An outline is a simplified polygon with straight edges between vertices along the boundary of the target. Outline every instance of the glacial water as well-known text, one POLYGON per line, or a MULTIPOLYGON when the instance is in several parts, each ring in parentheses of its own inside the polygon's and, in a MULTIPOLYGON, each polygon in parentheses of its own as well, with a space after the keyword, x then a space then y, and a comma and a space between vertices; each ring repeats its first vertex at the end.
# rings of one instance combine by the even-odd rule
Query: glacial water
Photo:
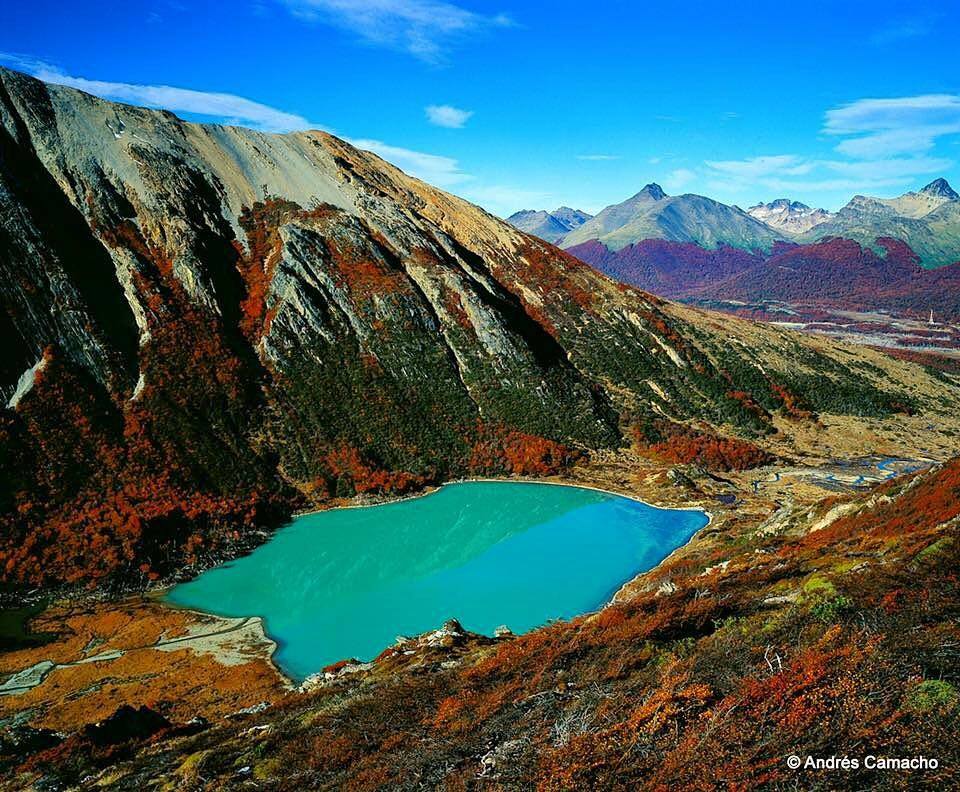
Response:
POLYGON ((490 635, 499 624, 521 633, 557 618, 568 618, 601 607, 626 580, 652 567, 708 522, 702 511, 658 509, 630 499, 578 487, 506 482, 471 482, 448 485, 426 496, 377 506, 331 510, 298 517, 251 554, 208 571, 193 580, 175 587, 166 597, 172 603, 225 616, 262 616, 269 635, 279 644, 275 660, 290 676, 300 679, 344 658, 371 659, 401 635, 415 635, 438 627, 449 618, 457 618, 466 629, 490 635))

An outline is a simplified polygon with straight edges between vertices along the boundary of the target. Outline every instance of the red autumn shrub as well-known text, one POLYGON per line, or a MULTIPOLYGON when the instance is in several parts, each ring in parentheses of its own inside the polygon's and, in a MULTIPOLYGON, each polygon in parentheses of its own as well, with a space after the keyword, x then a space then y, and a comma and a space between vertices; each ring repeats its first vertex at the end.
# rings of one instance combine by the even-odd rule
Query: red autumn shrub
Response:
POLYGON ((725 471, 746 470, 772 463, 774 457, 751 442, 736 438, 719 436, 687 426, 662 420, 658 420, 641 427, 635 427, 633 433, 641 452, 661 461, 673 464, 698 464, 710 469, 725 471))
POLYGON ((537 476, 549 475, 557 472, 580 457, 580 452, 555 441, 543 437, 501 427, 491 429, 481 427, 481 437, 475 444, 467 467, 474 475, 494 475, 502 473, 537 476))

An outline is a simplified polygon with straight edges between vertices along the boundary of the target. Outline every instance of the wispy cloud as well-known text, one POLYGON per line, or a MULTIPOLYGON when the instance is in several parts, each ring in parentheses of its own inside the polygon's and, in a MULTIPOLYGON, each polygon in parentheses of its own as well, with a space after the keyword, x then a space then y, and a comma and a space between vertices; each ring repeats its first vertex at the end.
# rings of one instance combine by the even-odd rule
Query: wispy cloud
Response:
POLYGON ((229 123, 246 125, 268 132, 283 132, 316 128, 306 118, 234 94, 202 91, 166 85, 151 85, 88 79, 66 74, 56 66, 24 56, 0 52, 0 60, 25 70, 43 81, 75 88, 105 98, 153 108, 160 108, 204 116, 229 123))
POLYGON ((463 128, 467 121, 474 115, 473 111, 468 111, 448 105, 430 105, 425 108, 426 115, 431 124, 442 127, 454 129, 458 129, 463 128))
POLYGON ((585 161, 614 161, 622 159, 619 155, 605 154, 583 154, 576 157, 578 160, 585 161))
POLYGON ((686 168, 678 168, 667 174, 663 181, 665 186, 668 191, 678 191, 691 184, 697 179, 697 175, 693 170, 686 168))
MULTIPOLYGON (((835 201, 848 193, 891 194, 916 184, 917 180, 943 174, 955 166, 953 158, 932 155, 939 140, 952 136, 960 143, 960 94, 930 94, 897 98, 862 99, 831 109, 825 113, 822 131, 833 143, 833 151, 825 156, 803 156, 793 153, 769 154, 729 160, 708 160, 693 170, 693 177, 686 168, 680 181, 697 179, 710 192, 732 195, 755 195, 759 190, 779 196, 785 195, 814 201, 817 195, 835 201)), ((671 173, 663 181, 670 184, 671 173)))
POLYGON ((741 180, 755 180, 772 175, 794 176, 808 173, 813 167, 811 163, 802 161, 797 155, 778 155, 758 156, 742 160, 709 161, 705 163, 710 170, 741 180))
POLYGON ((856 180, 898 180, 904 183, 918 176, 924 176, 942 172, 952 167, 953 163, 950 159, 928 157, 908 157, 880 160, 849 162, 828 160, 819 163, 825 168, 839 175, 856 180))
POLYGON ((901 17, 893 19, 876 29, 870 36, 871 43, 876 46, 883 46, 906 40, 923 37, 931 33, 935 24, 941 15, 932 13, 928 13, 907 17, 901 17))
POLYGON ((449 48, 463 38, 496 28, 510 26, 512 22, 508 16, 501 14, 490 16, 477 13, 443 0, 281 0, 295 16, 310 21, 317 21, 337 26, 350 31, 367 43, 408 52, 418 58, 433 63, 441 62, 449 48))
POLYGON ((727 161, 709 161, 705 163, 707 184, 711 190, 732 192, 753 191, 759 187, 776 194, 800 195, 810 193, 841 192, 870 192, 906 186, 918 177, 941 173, 954 165, 951 160, 929 157, 905 157, 852 161, 829 159, 804 158, 791 154, 782 154, 727 161))
POLYGON ((908 154, 918 154, 930 151, 939 137, 960 134, 960 94, 929 94, 910 97, 873 99, 862 99, 826 112, 824 133, 833 136, 846 137, 835 146, 838 152, 857 158, 872 158, 908 154))
POLYGON ((448 188, 470 181, 474 178, 461 170, 458 160, 445 156, 421 152, 388 144, 378 140, 345 138, 354 146, 374 153, 408 173, 437 187, 448 188))
POLYGON ((563 202, 549 192, 501 184, 476 184, 466 186, 458 192, 464 197, 482 206, 489 211, 502 217, 508 216, 519 210, 533 207, 550 206, 558 206, 563 202))

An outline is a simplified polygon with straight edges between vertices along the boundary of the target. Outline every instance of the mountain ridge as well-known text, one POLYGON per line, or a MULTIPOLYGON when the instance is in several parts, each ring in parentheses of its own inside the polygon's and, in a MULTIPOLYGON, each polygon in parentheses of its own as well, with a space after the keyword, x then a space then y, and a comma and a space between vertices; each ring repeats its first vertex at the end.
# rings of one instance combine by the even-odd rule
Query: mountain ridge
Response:
POLYGON ((857 195, 828 220, 793 238, 800 243, 812 242, 828 237, 843 237, 867 246, 875 246, 878 238, 896 238, 908 244, 917 254, 925 267, 934 268, 960 261, 960 200, 947 181, 941 178, 935 180, 919 190, 906 193, 896 198, 886 199, 857 195))
POLYGON ((551 212, 544 210, 521 210, 507 218, 507 222, 521 230, 534 235, 549 242, 554 243, 567 233, 581 225, 593 216, 583 211, 562 206, 551 212))
MULTIPOLYGON (((801 202, 785 198, 755 205, 746 210, 693 194, 668 197, 656 183, 651 183, 625 201, 607 207, 595 217, 568 233, 558 225, 550 231, 550 240, 566 249, 595 239, 614 251, 648 239, 662 239, 673 242, 692 242, 710 250, 726 246, 769 252, 775 242, 786 241, 808 243, 831 237, 847 238, 879 251, 875 241, 880 238, 894 238, 906 242, 919 256, 925 267, 938 267, 960 260, 960 197, 944 178, 938 178, 918 190, 890 199, 856 195, 837 212, 811 208, 801 202)), ((532 227, 522 229, 537 234, 532 227)), ((525 215, 521 211, 510 219, 525 215)))
POLYGON ((940 177, 931 182, 921 189, 919 192, 937 197, 941 197, 947 200, 960 200, 960 195, 954 190, 946 179, 940 177))
POLYGON ((564 236, 559 242, 560 247, 568 248, 595 238, 614 250, 644 239, 659 238, 679 242, 694 242, 706 248, 727 244, 748 249, 769 249, 774 242, 785 238, 781 233, 759 221, 737 207, 732 207, 702 196, 691 194, 669 196, 655 183, 651 183, 626 201, 606 208, 593 218, 564 236))

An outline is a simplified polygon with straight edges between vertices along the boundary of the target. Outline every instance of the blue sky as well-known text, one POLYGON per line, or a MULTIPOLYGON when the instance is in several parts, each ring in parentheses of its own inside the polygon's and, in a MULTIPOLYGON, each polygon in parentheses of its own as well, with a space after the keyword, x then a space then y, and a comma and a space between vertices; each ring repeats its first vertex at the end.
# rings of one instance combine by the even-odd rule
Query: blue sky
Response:
POLYGON ((743 206, 784 195, 835 210, 855 192, 891 196, 944 176, 960 187, 960 60, 957 56, 960 4, 806 0, 800 3, 496 2, 473 0, 235 0, 225 3, 166 0, 73 3, 36 1, 6 4, 0 38, 0 59, 8 65, 119 100, 168 108, 192 120, 226 120, 275 132, 319 126, 380 154, 413 173, 499 213, 567 204, 593 211, 624 199, 652 180, 671 192, 698 192, 743 206))

